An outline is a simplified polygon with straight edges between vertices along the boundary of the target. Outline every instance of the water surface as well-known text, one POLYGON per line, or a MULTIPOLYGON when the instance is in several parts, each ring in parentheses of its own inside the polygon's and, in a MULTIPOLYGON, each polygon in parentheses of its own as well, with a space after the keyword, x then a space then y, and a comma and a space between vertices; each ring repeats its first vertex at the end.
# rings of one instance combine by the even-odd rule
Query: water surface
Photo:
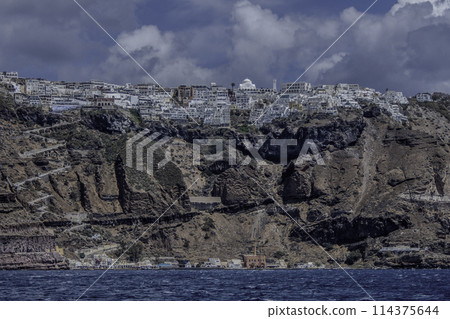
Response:
MULTIPOLYGON (((143 301, 186 300, 193 301, 212 300, 216 301, 229 300, 265 300, 286 301, 309 300, 313 301, 344 300, 370 300, 364 291, 341 270, 171 270, 110 270, 80 299, 85 300, 139 300, 143 301)), ((376 300, 450 300, 450 270, 348 270, 349 274, 376 300)), ((104 271, 85 271, 71 270, 69 271, 0 271, 0 300, 76 300, 104 271)))

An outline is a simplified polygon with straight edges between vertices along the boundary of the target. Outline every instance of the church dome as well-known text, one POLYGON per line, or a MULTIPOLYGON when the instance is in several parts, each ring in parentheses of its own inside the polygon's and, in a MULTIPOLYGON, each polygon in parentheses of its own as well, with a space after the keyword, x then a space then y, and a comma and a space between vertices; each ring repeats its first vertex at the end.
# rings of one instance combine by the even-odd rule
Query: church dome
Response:
POLYGON ((254 85, 250 79, 247 78, 240 84, 239 89, 242 90, 252 90, 256 89, 256 86, 254 85))

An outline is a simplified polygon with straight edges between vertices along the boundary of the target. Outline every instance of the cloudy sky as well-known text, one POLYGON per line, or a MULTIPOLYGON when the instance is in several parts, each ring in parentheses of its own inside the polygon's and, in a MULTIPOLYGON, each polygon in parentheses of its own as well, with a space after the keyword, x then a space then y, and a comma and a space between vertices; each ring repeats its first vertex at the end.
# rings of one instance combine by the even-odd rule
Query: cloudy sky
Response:
MULTIPOLYGON (((146 0, 77 0, 80 4, 160 83, 165 86, 184 84, 208 84, 213 81, 227 86, 232 82, 240 83, 247 76, 259 87, 271 87, 274 77, 280 82, 293 81, 349 26, 372 4, 374 0, 169 0, 162 1, 146 0)), ((329 50, 317 64, 306 73, 302 79, 316 84, 357 83, 383 91, 387 88, 403 91, 409 95, 424 91, 437 91, 450 92, 450 0, 379 0, 365 16, 329 50)), ((0 70, 8 71, 17 70, 21 76, 73 81, 96 79, 117 83, 142 83, 151 81, 77 5, 73 0, 2 0, 0 6, 0 70)))

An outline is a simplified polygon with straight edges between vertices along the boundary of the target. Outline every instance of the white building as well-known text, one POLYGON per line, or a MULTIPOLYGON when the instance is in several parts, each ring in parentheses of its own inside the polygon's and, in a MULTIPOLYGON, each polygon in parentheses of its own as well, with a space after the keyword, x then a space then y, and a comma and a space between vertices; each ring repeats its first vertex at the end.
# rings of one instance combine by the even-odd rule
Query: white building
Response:
POLYGON ((152 104, 156 106, 167 107, 172 107, 173 105, 173 101, 171 97, 171 95, 169 95, 163 92, 157 92, 159 93, 155 93, 151 98, 153 102, 152 104))
POLYGON ((18 72, 6 72, 5 74, 6 78, 13 79, 18 79, 18 72))
POLYGON ((209 102, 215 102, 228 103, 230 102, 227 89, 223 87, 214 87, 210 96, 209 102))
POLYGON ((36 79, 28 79, 25 81, 26 85, 26 94, 31 95, 36 95, 41 96, 46 95, 50 95, 53 93, 51 83, 48 81, 36 79))
POLYGON ((203 86, 197 85, 191 87, 192 93, 192 98, 194 99, 201 100, 205 100, 205 101, 209 100, 211 94, 211 90, 206 86, 203 86))
POLYGON ((243 91, 247 91, 256 90, 256 85, 252 83, 253 82, 249 79, 245 79, 239 86, 239 90, 243 91))
POLYGON ((82 106, 88 104, 86 103, 88 102, 79 100, 69 97, 64 97, 52 96, 51 99, 51 107, 52 111, 59 112, 74 109, 79 108, 82 106))
POLYGON ((325 94, 317 94, 308 98, 306 102, 306 107, 309 112, 318 112, 335 113, 335 111, 334 111, 338 105, 338 101, 337 99, 333 99, 331 95, 325 94))
POLYGON ((303 94, 308 93, 312 91, 312 87, 311 83, 303 82, 298 82, 294 83, 283 83, 281 88, 281 92, 283 93, 294 94, 303 94))
POLYGON ((251 100, 251 98, 248 94, 239 92, 237 92, 235 96, 236 101, 235 102, 236 107, 239 109, 246 109, 250 108, 252 98, 251 100))
POLYGON ((43 105, 41 99, 36 95, 31 95, 33 96, 29 96, 28 103, 30 106, 39 107, 43 105))
POLYGON ((377 101, 376 103, 381 109, 385 109, 391 116, 395 121, 400 122, 408 121, 408 120, 407 116, 406 116, 400 112, 400 107, 396 104, 391 104, 385 101, 377 101))
POLYGON ((415 97, 418 102, 431 102, 432 100, 432 98, 431 94, 427 93, 418 93, 415 97))
POLYGON ((402 92, 399 92, 388 90, 384 95, 385 100, 390 103, 393 104, 397 104, 395 103, 402 104, 408 104, 408 99, 405 97, 404 96, 402 92))
POLYGON ((336 90, 339 92, 346 92, 351 91, 355 92, 359 90, 360 88, 358 84, 350 84, 344 83, 340 83, 336 86, 336 90))
POLYGON ((277 104, 271 106, 264 109, 252 109, 249 119, 249 123, 255 123, 256 126, 259 127, 266 123, 271 123, 274 119, 281 118, 287 118, 291 113, 289 106, 281 104, 277 104))
POLYGON ((117 105, 124 108, 130 108, 139 104, 139 97, 134 95, 131 95, 123 93, 106 93, 108 94, 104 94, 105 98, 114 99, 116 105, 117 105))
POLYGON ((208 268, 221 268, 221 262, 219 258, 209 258, 208 261, 203 264, 203 267, 208 268))
POLYGON ((336 91, 336 86, 334 85, 322 85, 321 87, 325 93, 330 95, 334 95, 336 91))
POLYGON ((227 268, 232 269, 242 269, 242 261, 238 259, 233 259, 229 260, 227 264, 227 268))
POLYGON ((164 108, 162 114, 161 114, 164 118, 176 121, 187 121, 188 119, 188 115, 184 109, 180 108, 176 107, 178 108, 164 108))
POLYGON ((213 106, 206 107, 204 110, 205 117, 204 122, 205 125, 218 126, 228 126, 230 123, 230 104, 225 102, 214 102, 213 106))
POLYGON ((377 98, 377 94, 380 94, 373 89, 368 88, 364 88, 359 90, 358 90, 354 93, 354 97, 368 101, 372 101, 377 98))
POLYGON ((142 96, 149 96, 154 94, 155 90, 155 85, 153 84, 137 84, 139 85, 135 85, 134 87, 137 93, 142 96))

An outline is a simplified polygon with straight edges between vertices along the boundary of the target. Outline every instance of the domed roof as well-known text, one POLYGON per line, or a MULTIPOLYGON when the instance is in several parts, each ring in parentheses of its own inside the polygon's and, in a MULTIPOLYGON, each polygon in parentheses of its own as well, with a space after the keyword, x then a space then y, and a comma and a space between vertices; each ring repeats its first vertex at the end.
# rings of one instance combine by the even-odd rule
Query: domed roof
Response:
POLYGON ((250 79, 246 78, 240 85, 241 86, 239 86, 241 90, 252 90, 256 89, 256 87, 252 82, 250 79))

